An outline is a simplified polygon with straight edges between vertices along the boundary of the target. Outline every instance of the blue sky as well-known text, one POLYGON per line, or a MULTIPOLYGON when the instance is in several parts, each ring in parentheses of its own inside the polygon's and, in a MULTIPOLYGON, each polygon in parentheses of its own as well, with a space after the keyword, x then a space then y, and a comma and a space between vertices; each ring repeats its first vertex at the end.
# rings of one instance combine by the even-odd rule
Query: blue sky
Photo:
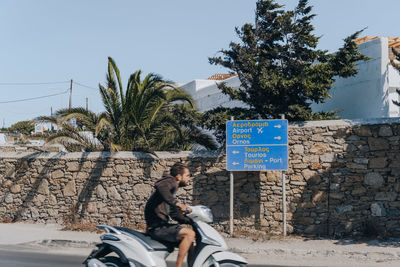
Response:
MULTIPOLYGON (((233 28, 254 21, 255 0, 172 0, 168 1, 162 0, 84 0, 1 0, 0 5, 0 29, 1 35, 0 54, 0 128, 4 118, 6 127, 18 121, 30 119, 40 115, 49 115, 51 107, 55 110, 68 106, 69 94, 64 94, 46 98, 14 103, 1 103, 3 102, 66 92, 69 88, 69 79, 93 88, 73 85, 73 106, 85 106, 85 98, 89 97, 89 109, 98 112, 103 109, 97 89, 97 85, 104 82, 108 56, 113 57, 119 68, 125 85, 129 74, 139 69, 145 73, 152 72, 162 75, 166 79, 178 82, 186 82, 196 79, 206 78, 215 73, 224 73, 228 70, 208 64, 208 57, 216 55, 217 51, 228 47, 230 41, 238 41, 233 28), (65 82, 64 83, 34 85, 31 83, 65 82), (15 83, 28 83, 19 86, 15 83)), ((314 20, 315 34, 322 36, 319 47, 333 52, 341 46, 343 38, 358 30, 368 27, 362 35, 400 36, 400 23, 396 19, 400 5, 399 0, 310 0, 310 4, 314 6, 313 12, 318 15, 314 20)), ((294 0, 277 0, 291 9, 298 2, 294 0)))

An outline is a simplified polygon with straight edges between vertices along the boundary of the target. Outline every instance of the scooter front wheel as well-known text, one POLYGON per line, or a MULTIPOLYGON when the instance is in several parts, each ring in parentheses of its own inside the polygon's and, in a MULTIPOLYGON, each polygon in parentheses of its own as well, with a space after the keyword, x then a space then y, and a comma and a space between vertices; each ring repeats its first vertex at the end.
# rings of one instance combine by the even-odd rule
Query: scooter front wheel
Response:
POLYGON ((121 261, 119 257, 109 256, 101 259, 99 260, 103 263, 108 267, 129 267, 129 264, 126 264, 121 261))
MULTIPOLYGON (((240 263, 239 263, 235 261, 234 261, 224 260, 226 261, 222 261, 218 263, 220 267, 245 267, 248 265, 240 263)), ((214 263, 213 265, 209 266, 211 267, 215 267, 214 263)))

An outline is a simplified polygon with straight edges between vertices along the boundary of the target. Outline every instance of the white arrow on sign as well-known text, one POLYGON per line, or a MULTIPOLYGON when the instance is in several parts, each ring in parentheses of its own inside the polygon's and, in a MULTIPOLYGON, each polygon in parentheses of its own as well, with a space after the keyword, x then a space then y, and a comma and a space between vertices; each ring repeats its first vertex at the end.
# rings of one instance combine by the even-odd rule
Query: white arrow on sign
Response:
POLYGON ((241 152, 238 151, 232 151, 233 154, 237 154, 241 152))
POLYGON ((279 128, 283 127, 279 124, 280 125, 276 125, 273 127, 277 128, 279 128))
POLYGON ((234 166, 240 164, 238 162, 234 162, 232 163, 234 166))
POLYGON ((274 139, 281 140, 281 136, 276 136, 278 137, 274 137, 274 139))

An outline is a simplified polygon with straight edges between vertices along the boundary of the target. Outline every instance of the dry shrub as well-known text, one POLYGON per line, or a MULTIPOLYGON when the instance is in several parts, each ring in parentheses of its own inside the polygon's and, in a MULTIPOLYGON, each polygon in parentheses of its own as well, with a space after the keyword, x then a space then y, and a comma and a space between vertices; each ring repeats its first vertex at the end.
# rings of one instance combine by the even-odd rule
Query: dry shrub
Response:
POLYGON ((6 216, 0 220, 0 223, 14 223, 15 222, 14 219, 8 216, 6 216))
POLYGON ((104 231, 98 228, 97 228, 95 223, 91 223, 87 222, 86 223, 82 222, 79 222, 75 223, 70 223, 65 225, 62 229, 64 231, 81 231, 90 232, 101 233, 104 231))

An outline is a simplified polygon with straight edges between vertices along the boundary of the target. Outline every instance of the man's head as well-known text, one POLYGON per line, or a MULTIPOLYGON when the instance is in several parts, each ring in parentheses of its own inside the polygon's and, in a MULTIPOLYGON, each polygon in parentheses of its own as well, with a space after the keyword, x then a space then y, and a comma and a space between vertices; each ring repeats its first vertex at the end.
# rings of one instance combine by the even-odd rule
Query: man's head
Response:
POLYGON ((180 187, 189 185, 190 179, 190 172, 186 164, 179 162, 177 162, 172 166, 170 170, 170 174, 177 179, 178 182, 180 187))

